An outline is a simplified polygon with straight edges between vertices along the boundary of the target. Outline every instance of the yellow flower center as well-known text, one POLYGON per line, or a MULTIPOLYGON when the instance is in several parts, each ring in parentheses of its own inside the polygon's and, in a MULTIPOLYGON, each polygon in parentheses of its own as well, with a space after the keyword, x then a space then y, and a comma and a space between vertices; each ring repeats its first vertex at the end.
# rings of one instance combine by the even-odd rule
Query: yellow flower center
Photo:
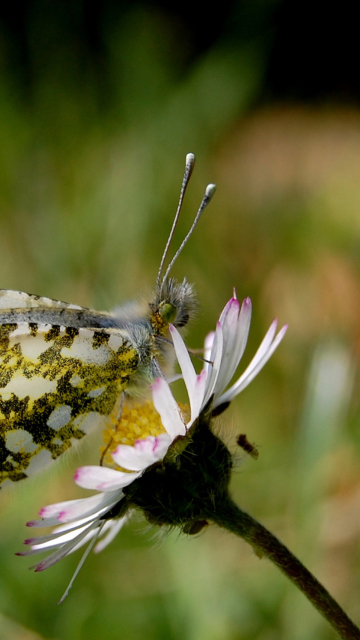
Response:
MULTIPOLYGON (((130 401, 125 401, 122 408, 120 419, 111 416, 108 424, 103 433, 103 437, 104 445, 101 450, 101 464, 117 468, 111 455, 119 444, 134 446, 136 440, 144 439, 150 436, 157 436, 166 431, 161 421, 160 415, 155 409, 151 401, 142 402, 130 401)), ((186 415, 188 407, 181 407, 186 415)))

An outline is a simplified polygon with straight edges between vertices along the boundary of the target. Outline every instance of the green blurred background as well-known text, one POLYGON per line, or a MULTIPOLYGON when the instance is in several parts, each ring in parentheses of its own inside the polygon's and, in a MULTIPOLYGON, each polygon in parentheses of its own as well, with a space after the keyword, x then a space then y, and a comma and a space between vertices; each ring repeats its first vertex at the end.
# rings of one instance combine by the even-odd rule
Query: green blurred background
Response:
MULTIPOLYGON (((360 347, 360 108, 359 43, 353 5, 345 2, 332 11, 328 5, 287 0, 228 1, 197 16, 194 3, 105 2, 99 3, 33 0, 0 8, 0 286, 32 292, 103 310, 150 292, 176 207, 186 152, 197 154, 197 164, 177 232, 178 245, 188 229, 207 182, 217 182, 218 192, 173 272, 195 283, 202 308, 188 335, 188 345, 198 348, 236 285, 238 297, 252 296, 253 320, 244 366, 248 363, 274 316, 291 325, 285 340, 265 369, 227 412, 225 431, 231 436, 242 431, 260 448, 259 460, 245 460, 233 477, 232 489, 236 500, 288 544, 360 623, 360 410, 357 390, 360 347)), ((31 561, 13 556, 29 533, 24 525, 46 504, 83 495, 71 480, 76 467, 96 457, 96 445, 92 441, 41 476, 0 495, 0 640, 92 640, 96 638, 135 640, 329 640, 335 636, 301 594, 266 560, 259 560, 245 543, 213 527, 193 539, 173 534, 159 546, 140 520, 127 527, 103 554, 89 557, 65 603, 56 606, 80 557, 78 552, 44 573, 28 572, 31 561)))

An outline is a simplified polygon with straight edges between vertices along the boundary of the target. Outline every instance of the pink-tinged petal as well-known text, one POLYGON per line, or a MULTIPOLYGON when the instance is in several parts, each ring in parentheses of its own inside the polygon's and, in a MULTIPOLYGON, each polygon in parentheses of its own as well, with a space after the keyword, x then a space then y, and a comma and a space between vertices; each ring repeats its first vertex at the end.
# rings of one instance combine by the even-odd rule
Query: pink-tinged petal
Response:
POLYGON ((179 435, 185 435, 186 429, 179 412, 179 408, 174 398, 168 385, 164 379, 158 377, 151 387, 153 403, 156 410, 160 415, 162 423, 172 440, 179 435))
POLYGON ((168 449, 172 441, 171 437, 167 434, 160 434, 156 436, 153 448, 153 455, 155 456, 155 460, 159 460, 163 458, 167 452, 168 449))
POLYGON ((177 359, 179 363, 188 394, 190 406, 192 406, 195 399, 194 396, 194 388, 196 381, 197 374, 193 366, 186 346, 180 334, 173 325, 169 325, 169 329, 171 334, 177 359))
POLYGON ((62 510, 66 507, 71 505, 75 505, 83 502, 83 499, 78 499, 76 500, 65 501, 57 503, 43 507, 40 511, 39 514, 42 518, 57 517, 62 510))
POLYGON ((220 316, 219 321, 223 328, 227 323, 231 327, 235 328, 238 316, 240 309, 240 305, 238 299, 233 297, 228 301, 223 310, 220 316))
POLYGON ((240 309, 240 303, 234 298, 228 303, 227 313, 222 313, 223 321, 220 320, 223 330, 223 354, 216 386, 216 394, 219 395, 226 387, 232 378, 237 368, 244 351, 247 342, 251 318, 251 299, 246 297, 240 309))
POLYGON ((117 465, 132 471, 142 471, 155 462, 163 457, 163 451, 165 454, 171 442, 171 437, 166 433, 156 437, 152 436, 136 441, 133 446, 125 445, 119 445, 113 453, 112 456, 117 465))
POLYGON ((75 482, 83 488, 96 490, 99 491, 113 491, 117 489, 120 489, 130 484, 139 475, 115 470, 110 468, 93 465, 78 468, 74 478, 75 482))
MULTIPOLYGON (((49 550, 60 547, 63 544, 75 540, 83 531, 88 530, 91 523, 88 524, 69 531, 62 534, 57 533, 50 534, 47 536, 41 536, 33 538, 24 542, 24 544, 30 543, 32 546, 32 553, 39 553, 45 550, 49 550)), ((74 545, 76 544, 74 541, 74 545)))
MULTIPOLYGON (((49 556, 42 561, 36 565, 35 570, 37 572, 45 570, 56 563, 71 552, 74 548, 74 540, 71 540, 63 545, 49 556)), ((75 539, 76 541, 77 548, 86 542, 88 538, 88 534, 93 530, 98 527, 98 523, 96 522, 90 525, 75 539)))
MULTIPOLYGON (((34 544, 35 540, 36 542, 38 538, 36 537, 32 538, 29 538, 24 540, 23 544, 28 545, 34 544)), ((42 541, 43 538, 44 540, 49 538, 49 536, 39 536, 40 541, 42 541)), ((52 535, 51 533, 50 535, 52 535)))
POLYGON ((78 506, 71 505, 63 509, 63 510, 59 515, 56 524, 62 523, 63 524, 76 521, 86 518, 91 515, 95 518, 100 516, 112 506, 121 500, 124 494, 120 488, 116 491, 103 493, 83 499, 83 504, 78 506), (96 506, 95 501, 92 501, 93 498, 98 498, 98 505, 96 506))
POLYGON ((77 535, 77 531, 80 529, 81 525, 79 523, 79 526, 72 524, 68 531, 61 532, 59 531, 61 527, 56 528, 53 532, 47 535, 37 536, 30 538, 26 539, 23 544, 28 545, 36 545, 37 547, 49 542, 52 543, 60 538, 63 534, 68 533, 74 537, 77 535))
MULTIPOLYGON (((52 533, 27 539, 23 543, 27 545, 32 545, 33 550, 32 553, 39 552, 43 550, 58 547, 64 542, 74 539, 93 522, 99 519, 103 512, 99 511, 95 516, 93 515, 75 521, 70 523, 62 524, 54 529, 52 533)), ((112 504, 106 508, 107 512, 118 500, 118 496, 114 496, 112 504)))
POLYGON ((234 374, 244 353, 248 338, 251 320, 252 310, 251 298, 245 298, 242 304, 238 318, 235 334, 235 339, 233 344, 231 353, 229 353, 229 359, 228 364, 229 376, 224 383, 223 388, 224 390, 234 374))
POLYGON ((227 364, 231 355, 233 354, 237 331, 240 311, 240 305, 237 299, 232 298, 225 307, 220 317, 219 322, 222 328, 223 338, 223 349, 221 369, 228 369, 227 364))
MULTIPOLYGON (((67 589, 60 602, 65 598, 83 564, 100 536, 107 534, 98 546, 97 551, 99 551, 111 541, 124 523, 128 519, 128 515, 119 522, 115 520, 105 520, 101 517, 111 510, 123 494, 121 490, 100 494, 102 508, 97 510, 92 517, 87 516, 72 523, 58 526, 51 534, 32 538, 25 541, 26 544, 31 545, 31 549, 17 555, 21 556, 37 554, 46 551, 53 551, 50 555, 33 567, 37 572, 45 570, 56 563, 64 557, 76 551, 80 548, 89 543, 79 563, 67 589)), ((59 509, 66 509, 70 503, 69 509, 79 510, 78 503, 83 503, 82 513, 87 510, 85 506, 91 499, 72 501, 56 504, 55 513, 59 513, 59 509)), ((46 524, 55 517, 46 518, 46 524)), ((58 517, 63 516, 61 511, 58 517)), ((153 446, 156 450, 156 442, 153 446)))
MULTIPOLYGON (((287 330, 287 325, 285 325, 278 334, 271 344, 269 344, 267 339, 267 349, 265 352, 263 347, 264 340, 260 347, 254 358, 243 374, 240 377, 230 388, 215 401, 214 406, 217 406, 226 402, 230 402, 237 395, 247 387, 265 365, 281 342, 287 330), (261 349, 262 356, 259 360, 258 354, 261 349)), ((264 341, 268 335, 266 335, 264 341)))
POLYGON ((107 506, 107 498, 103 493, 86 498, 58 503, 44 508, 40 511, 40 514, 50 514, 40 519, 29 522, 26 526, 37 527, 45 527, 58 525, 60 516, 66 511, 69 515, 68 522, 89 516, 97 512, 107 506))
POLYGON ((230 366, 234 358, 234 354, 240 310, 240 305, 238 300, 234 298, 231 298, 225 307, 220 317, 219 322, 222 328, 223 341, 223 345, 221 361, 216 383, 216 392, 217 394, 224 390, 227 384, 232 377, 235 370, 230 366))

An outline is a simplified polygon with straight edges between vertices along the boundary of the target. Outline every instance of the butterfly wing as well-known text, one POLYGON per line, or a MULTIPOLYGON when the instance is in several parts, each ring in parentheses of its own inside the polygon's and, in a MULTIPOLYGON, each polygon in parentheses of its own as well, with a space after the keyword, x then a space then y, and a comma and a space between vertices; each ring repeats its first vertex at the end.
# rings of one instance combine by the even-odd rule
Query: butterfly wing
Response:
POLYGON ((43 299, 18 292, 8 292, 0 297, 3 304, 0 314, 0 485, 19 480, 31 475, 64 452, 75 441, 81 439, 94 425, 103 426, 112 417, 121 394, 137 371, 139 364, 139 352, 124 330, 109 328, 87 328, 54 324, 53 320, 58 318, 58 311, 72 312, 80 324, 84 309, 49 300, 45 307, 43 299), (33 321, 40 310, 42 319, 49 319, 48 323, 24 322, 9 322, 9 304, 16 305, 16 311, 22 308, 33 321))
POLYGON ((17 291, 0 289, 0 324, 15 323, 30 323, 51 324, 78 328, 82 327, 99 328, 122 328, 125 323, 120 321, 113 313, 94 311, 87 308, 48 298, 17 291))

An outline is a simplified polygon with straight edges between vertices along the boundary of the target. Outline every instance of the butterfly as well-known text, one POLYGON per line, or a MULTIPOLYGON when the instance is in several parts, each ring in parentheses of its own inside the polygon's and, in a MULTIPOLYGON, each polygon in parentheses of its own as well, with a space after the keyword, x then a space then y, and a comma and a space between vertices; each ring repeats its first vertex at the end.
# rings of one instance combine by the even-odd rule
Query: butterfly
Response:
POLYGON ((109 314, 48 298, 10 290, 0 290, 0 488, 31 476, 57 458, 95 427, 105 428, 110 419, 113 423, 120 420, 123 399, 145 396, 151 382, 160 375, 164 375, 172 358, 171 342, 167 336, 170 322, 180 329, 193 317, 196 307, 196 300, 193 286, 184 279, 181 283, 169 276, 172 267, 191 235, 202 213, 215 192, 215 185, 208 185, 192 226, 163 275, 164 265, 177 223, 186 189, 193 170, 195 159, 193 154, 188 153, 178 206, 170 234, 162 257, 152 300, 146 304, 130 303, 109 314))

